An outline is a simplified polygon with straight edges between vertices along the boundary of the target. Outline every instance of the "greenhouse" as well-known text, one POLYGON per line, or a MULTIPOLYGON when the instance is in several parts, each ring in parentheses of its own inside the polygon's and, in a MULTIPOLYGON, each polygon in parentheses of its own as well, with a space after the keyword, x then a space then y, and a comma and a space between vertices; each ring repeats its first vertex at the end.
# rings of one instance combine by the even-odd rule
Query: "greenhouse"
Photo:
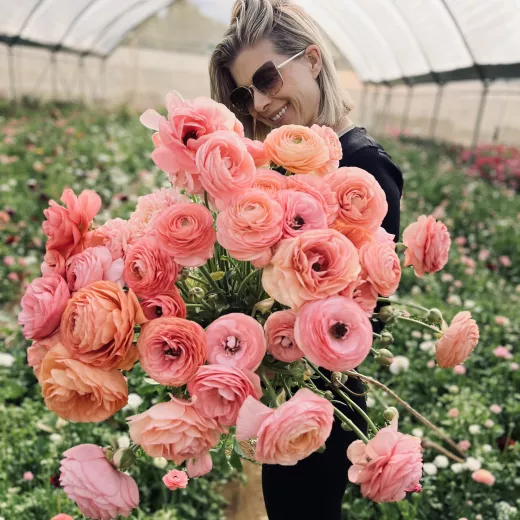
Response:
POLYGON ((520 353, 520 2, 511 0, 0 0, 0 407, 4 423, 0 439, 0 519, 49 520, 128 518, 157 520, 402 519, 520 519, 520 353))

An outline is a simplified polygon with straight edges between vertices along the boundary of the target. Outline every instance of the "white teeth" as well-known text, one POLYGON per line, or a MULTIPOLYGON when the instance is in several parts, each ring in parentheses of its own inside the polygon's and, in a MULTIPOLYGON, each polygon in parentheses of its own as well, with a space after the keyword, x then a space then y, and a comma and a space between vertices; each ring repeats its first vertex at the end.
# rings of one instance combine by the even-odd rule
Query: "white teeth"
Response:
POLYGON ((283 107, 278 114, 271 118, 272 121, 276 121, 282 117, 285 113, 287 111, 288 105, 287 105, 283 107))

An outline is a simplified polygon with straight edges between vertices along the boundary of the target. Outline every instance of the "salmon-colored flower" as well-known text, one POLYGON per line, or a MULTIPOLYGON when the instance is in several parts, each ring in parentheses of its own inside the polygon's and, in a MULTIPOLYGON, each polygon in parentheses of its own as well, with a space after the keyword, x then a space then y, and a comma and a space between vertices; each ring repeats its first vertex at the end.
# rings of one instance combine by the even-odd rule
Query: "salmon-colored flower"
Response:
POLYGON ((487 470, 483 469, 480 469, 472 473, 472 479, 477 482, 489 486, 493 486, 496 480, 493 474, 487 470))
POLYGON ((436 348, 436 357, 438 365, 442 368, 451 368, 464 362, 469 356, 478 343, 479 337, 479 329, 477 323, 471 317, 471 313, 467 311, 461 311, 453 319, 448 329, 443 332, 443 336, 437 341, 436 348))
POLYGON ((185 303, 177 288, 174 285, 169 291, 151 298, 141 300, 141 306, 146 318, 150 320, 156 319, 162 316, 169 317, 174 317, 186 319, 187 311, 185 303))
POLYGON ((359 256, 361 265, 366 274, 364 278, 372 284, 380 295, 387 297, 393 295, 396 291, 400 282, 401 276, 401 267, 399 258, 395 250, 395 243, 388 241, 386 242, 374 242, 363 245, 359 252, 359 256))
POLYGON ((162 478, 163 482, 168 489, 173 490, 180 488, 186 488, 189 480, 186 472, 177 470, 171 470, 162 478))
POLYGON ((32 344, 27 350, 27 359, 28 365, 32 367, 36 378, 39 379, 41 364, 46 355, 52 347, 62 342, 58 331, 51 336, 34 342, 32 344))
POLYGON ((329 151, 329 160, 320 168, 316 170, 316 174, 320 176, 324 176, 338 169, 340 161, 343 155, 341 144, 337 133, 331 128, 327 126, 320 126, 316 124, 311 126, 311 130, 318 134, 325 142, 329 151))
POLYGON ((371 317, 378 301, 378 291, 371 281, 363 278, 362 274, 366 275, 366 272, 360 274, 356 280, 348 285, 347 288, 337 294, 351 299, 370 317, 371 317))
POLYGON ((268 169, 257 169, 254 181, 252 187, 262 190, 273 196, 279 191, 287 188, 287 178, 276 171, 268 169))
POLYGON ((247 148, 248 152, 252 157, 254 161, 257 168, 261 168, 269 166, 269 159, 266 155, 263 142, 249 139, 244 137, 243 140, 247 148))
POLYGON ((47 276, 51 274, 56 274, 61 276, 65 276, 65 272, 66 268, 65 263, 65 259, 57 250, 51 249, 47 249, 46 253, 44 257, 44 261, 41 265, 42 276, 47 276))
POLYGON ((302 358, 304 354, 298 346, 295 339, 294 327, 296 320, 296 313, 291 310, 284 310, 273 313, 269 316, 264 326, 267 348, 270 354, 276 359, 289 363, 302 358))
POLYGON ((108 220, 104 225, 97 228, 89 233, 86 244, 87 247, 104 246, 108 248, 112 256, 113 260, 121 259, 125 257, 127 251, 131 240, 131 232, 129 222, 120 218, 108 220))

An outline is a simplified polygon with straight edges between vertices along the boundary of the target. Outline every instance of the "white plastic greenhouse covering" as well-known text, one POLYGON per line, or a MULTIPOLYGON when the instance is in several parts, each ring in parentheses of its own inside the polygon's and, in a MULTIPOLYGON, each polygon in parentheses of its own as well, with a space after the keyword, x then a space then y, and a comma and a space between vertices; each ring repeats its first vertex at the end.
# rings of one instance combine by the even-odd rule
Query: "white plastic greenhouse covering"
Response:
MULTIPOLYGON (((405 83, 442 82, 466 79, 520 78, 520 0, 293 0, 304 6, 351 64, 364 83, 405 83)), ((147 19, 173 4, 173 0, 0 0, 0 41, 12 45, 28 45, 104 57, 110 55, 123 39, 127 33, 147 19)), ((233 0, 190 0, 205 14, 227 24, 233 0)))

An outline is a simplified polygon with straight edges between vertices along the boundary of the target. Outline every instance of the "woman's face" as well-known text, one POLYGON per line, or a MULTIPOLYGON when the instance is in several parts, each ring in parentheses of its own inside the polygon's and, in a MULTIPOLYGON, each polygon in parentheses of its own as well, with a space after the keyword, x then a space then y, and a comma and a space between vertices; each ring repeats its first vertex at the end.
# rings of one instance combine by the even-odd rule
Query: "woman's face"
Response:
MULTIPOLYGON (((280 71, 283 78, 283 86, 276 96, 271 97, 263 94, 254 88, 254 108, 251 116, 272 128, 290 124, 310 126, 316 122, 319 111, 320 97, 320 91, 317 79, 322 67, 321 55, 318 46, 312 45, 307 48, 305 54, 284 66, 280 71), (285 113, 277 119, 277 116, 285 109, 285 113)), ((292 56, 276 54, 273 44, 268 40, 263 40, 256 45, 242 51, 236 59, 230 69, 233 78, 237 86, 250 86, 255 72, 267 61, 273 61, 277 66, 292 56)))

